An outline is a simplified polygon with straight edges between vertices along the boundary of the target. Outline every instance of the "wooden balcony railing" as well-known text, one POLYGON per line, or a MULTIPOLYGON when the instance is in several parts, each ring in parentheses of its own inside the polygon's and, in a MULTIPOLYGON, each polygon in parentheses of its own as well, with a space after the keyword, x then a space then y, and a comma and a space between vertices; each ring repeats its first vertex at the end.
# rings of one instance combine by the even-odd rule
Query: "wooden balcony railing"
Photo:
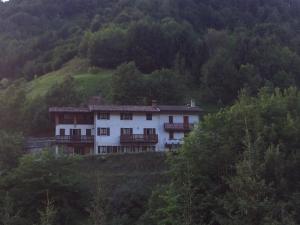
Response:
POLYGON ((93 144, 94 142, 94 136, 87 136, 79 135, 63 136, 58 135, 55 139, 57 144, 93 144))
POLYGON ((165 130, 168 131, 181 131, 185 132, 186 131, 190 131, 194 128, 194 124, 177 123, 176 123, 165 123, 164 126, 165 130))
POLYGON ((74 124, 74 119, 59 119, 59 124, 74 124))
MULTIPOLYGON (((94 121, 92 119, 86 120, 88 119, 77 119, 76 124, 81 124, 79 125, 86 124, 90 124, 88 125, 94 124, 94 121)), ((59 124, 75 124, 75 120, 73 119, 60 119, 59 122, 59 124)))
POLYGON ((121 144, 157 144, 158 142, 158 135, 156 134, 147 135, 145 134, 123 134, 125 135, 121 135, 120 140, 121 144))

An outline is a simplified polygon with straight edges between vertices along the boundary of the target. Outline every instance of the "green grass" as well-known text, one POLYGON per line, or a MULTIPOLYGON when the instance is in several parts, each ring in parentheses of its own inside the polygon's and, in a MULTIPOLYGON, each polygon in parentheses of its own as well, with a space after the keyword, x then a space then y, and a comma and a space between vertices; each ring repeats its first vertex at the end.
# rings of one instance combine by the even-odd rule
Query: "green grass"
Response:
POLYGON ((93 73, 87 72, 89 69, 84 60, 75 59, 68 63, 61 69, 47 74, 37 78, 27 83, 26 87, 27 91, 27 100, 33 100, 40 96, 44 96, 52 87, 62 82, 66 76, 70 75, 74 77, 76 86, 77 86, 79 91, 81 91, 87 96, 97 95, 101 94, 105 97, 109 97, 110 93, 111 79, 113 72, 113 70, 109 70, 99 69, 93 73))
POLYGON ((81 91, 87 96, 100 95, 106 98, 106 99, 110 99, 111 82, 111 78, 113 73, 113 71, 108 71, 103 70, 96 74, 91 74, 87 73, 83 74, 79 74, 74 76, 76 85, 80 91, 81 91))

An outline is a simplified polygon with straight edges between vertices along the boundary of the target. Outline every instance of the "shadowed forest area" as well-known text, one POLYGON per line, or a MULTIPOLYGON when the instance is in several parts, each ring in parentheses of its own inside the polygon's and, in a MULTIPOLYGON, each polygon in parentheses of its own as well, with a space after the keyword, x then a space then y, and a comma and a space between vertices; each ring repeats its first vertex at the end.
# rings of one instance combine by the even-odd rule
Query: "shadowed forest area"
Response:
POLYGON ((58 0, 11 0, 7 2, 0 2, 0 225, 11 225, 198 225, 202 224, 225 225, 292 225, 300 224, 299 212, 300 208, 300 157, 299 153, 300 141, 300 0, 294 0, 58 0), (104 101, 111 104, 148 104, 153 98, 161 104, 185 104, 192 98, 207 112, 196 129, 186 140, 180 152, 165 154, 118 155, 103 157, 58 157, 49 152, 33 155, 24 154, 24 142, 27 137, 50 136, 52 131, 48 110, 49 106, 83 106, 91 96, 101 96, 104 101))

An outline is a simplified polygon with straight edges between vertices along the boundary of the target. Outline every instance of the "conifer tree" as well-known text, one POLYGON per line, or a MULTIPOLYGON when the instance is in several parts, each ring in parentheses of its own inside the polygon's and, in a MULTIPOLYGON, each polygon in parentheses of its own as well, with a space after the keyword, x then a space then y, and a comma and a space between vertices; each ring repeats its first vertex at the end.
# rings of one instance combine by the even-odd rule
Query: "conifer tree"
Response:
POLYGON ((49 192, 47 189, 46 193, 46 197, 45 206, 44 210, 39 212, 40 214, 40 221, 41 219, 40 225, 55 225, 56 213, 57 213, 54 206, 54 201, 49 198, 49 192))
POLYGON ((89 209, 90 215, 90 220, 92 225, 105 225, 107 224, 106 221, 105 206, 104 191, 103 187, 99 180, 98 180, 96 185, 96 189, 94 197, 90 210, 89 209))

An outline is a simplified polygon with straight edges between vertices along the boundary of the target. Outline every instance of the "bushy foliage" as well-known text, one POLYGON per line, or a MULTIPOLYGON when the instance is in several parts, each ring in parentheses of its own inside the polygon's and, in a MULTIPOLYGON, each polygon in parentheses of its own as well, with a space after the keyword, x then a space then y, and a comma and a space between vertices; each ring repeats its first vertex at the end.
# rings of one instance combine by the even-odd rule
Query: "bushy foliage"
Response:
POLYGON ((109 68, 115 68, 124 63, 134 61, 138 69, 143 73, 151 73, 156 70, 167 69, 175 69, 189 81, 188 85, 199 90, 202 100, 223 104, 232 103, 237 96, 240 89, 245 88, 254 95, 263 85, 286 88, 290 86, 299 86, 299 39, 299 31, 298 26, 300 5, 298 0, 284 2, 273 0, 263 2, 255 0, 239 1, 234 0, 224 1, 191 0, 187 1, 177 0, 169 1, 137 0, 121 1, 123 0, 105 1, 86 0, 84 6, 77 0, 60 1, 38 0, 28 0, 22 1, 12 0, 0 5, 0 50, 0 78, 14 78, 24 76, 30 79, 34 77, 59 68, 69 60, 76 56, 87 57, 90 61, 91 65, 109 68))
POLYGON ((171 158, 172 174, 172 181, 170 185, 158 194, 154 195, 152 201, 159 201, 161 206, 157 206, 156 202, 150 204, 148 219, 152 220, 152 224, 296 224, 300 222, 297 213, 299 206, 296 199, 299 194, 299 173, 294 173, 299 167, 299 141, 300 97, 299 92, 295 87, 282 91, 276 89, 274 93, 263 88, 258 97, 254 98, 242 95, 236 104, 215 114, 209 115, 204 119, 198 129, 187 139, 181 152, 171 158))
POLYGON ((183 95, 185 90, 185 80, 180 77, 177 73, 171 70, 166 69, 154 71, 153 73, 145 75, 141 73, 133 62, 127 64, 123 64, 117 68, 116 72, 113 77, 112 82, 112 93, 113 101, 122 104, 147 104, 151 103, 151 100, 157 100, 161 104, 180 104, 184 99, 183 95))
POLYGON ((22 224, 29 224, 40 223, 40 216, 44 225, 51 220, 57 222, 54 224, 77 224, 82 218, 87 216, 87 212, 85 208, 89 199, 89 192, 83 184, 81 178, 72 169, 78 159, 73 157, 57 157, 51 153, 46 152, 36 155, 27 155, 22 158, 20 164, 17 168, 12 170, 6 175, 0 177, 0 190, 8 192, 10 197, 14 203, 15 210, 20 211, 19 216, 24 222, 22 224), (51 218, 48 216, 55 209, 55 217, 51 218))
POLYGON ((17 166, 19 158, 23 155, 24 151, 23 150, 24 145, 23 147, 24 140, 22 136, 23 135, 12 133, 8 133, 2 130, 0 130, 0 174, 4 172, 17 166))

